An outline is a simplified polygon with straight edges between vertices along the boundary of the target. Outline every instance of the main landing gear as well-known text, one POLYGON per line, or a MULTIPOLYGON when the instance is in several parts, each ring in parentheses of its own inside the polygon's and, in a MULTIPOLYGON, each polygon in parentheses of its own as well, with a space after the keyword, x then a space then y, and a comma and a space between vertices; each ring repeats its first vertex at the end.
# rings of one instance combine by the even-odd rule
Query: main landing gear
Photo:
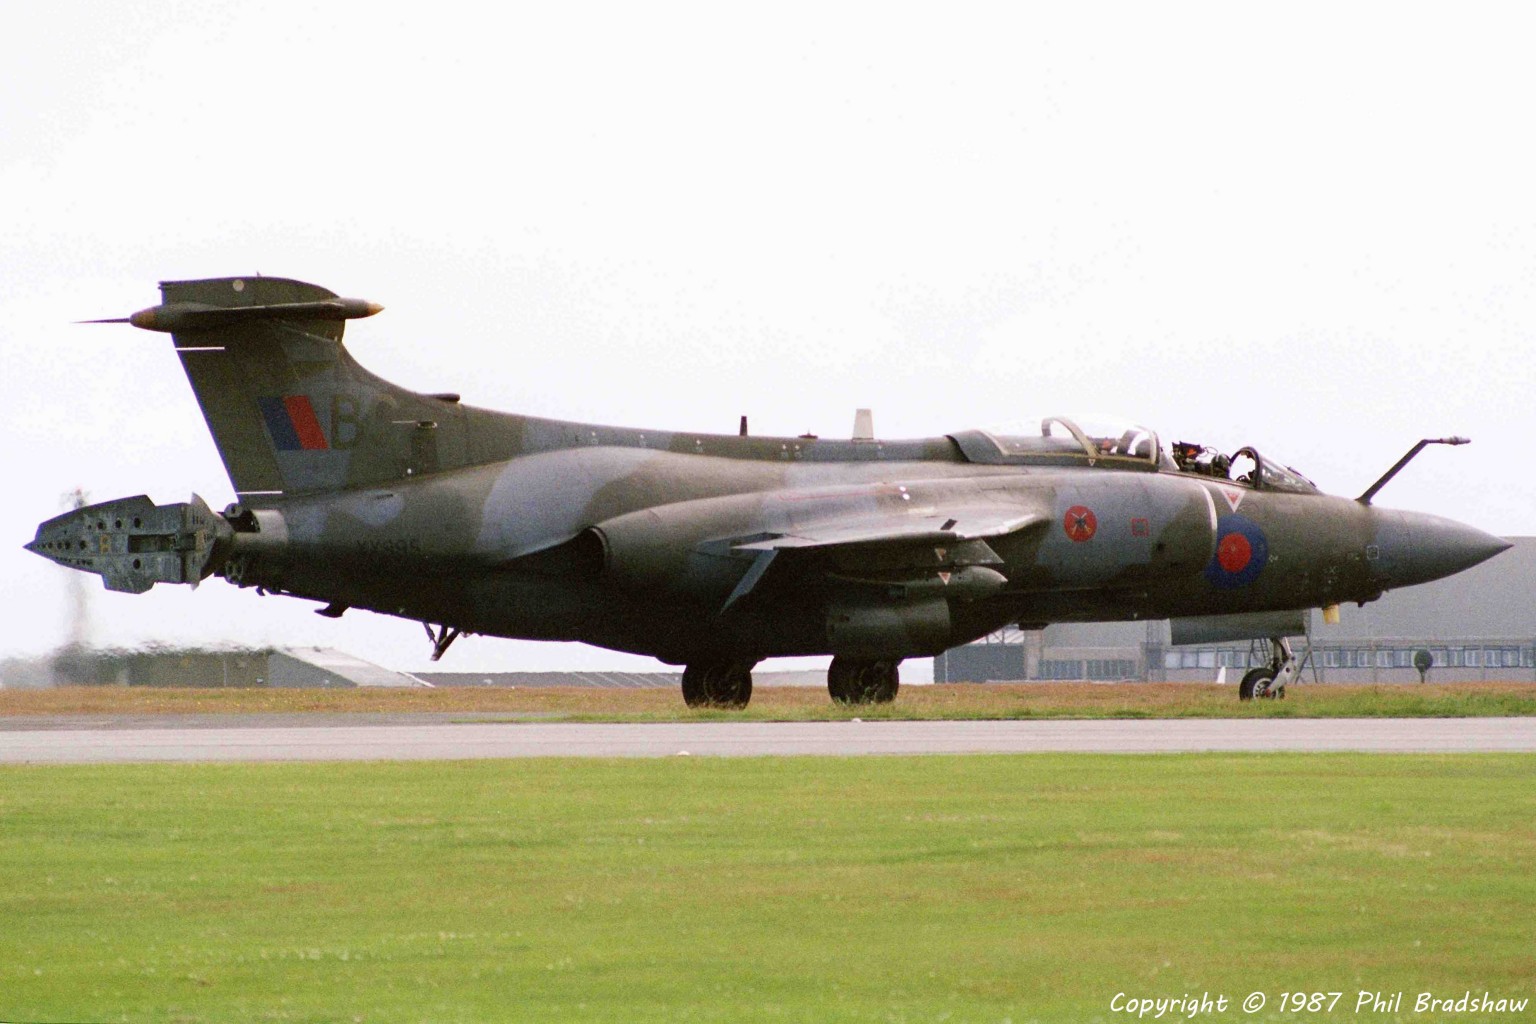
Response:
POLYGON ((725 660, 724 661, 692 662, 685 666, 682 679, 682 692, 687 707, 737 709, 746 708, 752 693, 751 671, 756 663, 751 661, 725 660))
MULTIPOLYGON (((692 661, 685 666, 682 679, 682 691, 686 706, 693 708, 743 709, 748 705, 752 692, 751 671, 756 662, 746 660, 692 661)), ((899 689, 899 659, 864 660, 834 657, 827 674, 828 691, 835 702, 850 705, 889 703, 895 698, 899 689)))
POLYGON ((864 704, 889 703, 895 698, 899 689, 899 660, 858 660, 834 656, 827 674, 828 690, 833 700, 842 704, 864 704))
POLYGON ((1239 686, 1239 700, 1266 699, 1284 699, 1287 685, 1297 677, 1301 666, 1291 649, 1288 638, 1270 638, 1271 660, 1269 665, 1251 669, 1244 675, 1239 686))

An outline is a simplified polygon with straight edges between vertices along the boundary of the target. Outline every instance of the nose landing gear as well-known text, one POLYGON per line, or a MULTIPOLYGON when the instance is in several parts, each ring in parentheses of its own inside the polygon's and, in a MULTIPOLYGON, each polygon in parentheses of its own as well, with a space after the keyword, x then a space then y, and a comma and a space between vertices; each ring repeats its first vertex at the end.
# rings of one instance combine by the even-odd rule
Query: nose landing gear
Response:
POLYGON ((1301 664, 1292 652, 1288 638, 1270 638, 1271 650, 1271 661, 1269 665, 1251 669, 1244 676, 1239 686, 1239 700, 1266 699, 1284 699, 1287 685, 1295 680, 1300 671, 1301 664))

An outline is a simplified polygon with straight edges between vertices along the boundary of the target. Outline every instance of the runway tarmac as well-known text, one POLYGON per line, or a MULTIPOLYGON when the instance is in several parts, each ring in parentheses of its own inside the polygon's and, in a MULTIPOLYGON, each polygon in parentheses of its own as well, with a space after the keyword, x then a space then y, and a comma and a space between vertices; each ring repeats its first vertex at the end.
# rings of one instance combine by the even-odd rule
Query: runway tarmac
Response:
POLYGON ((94 728, 62 728, 60 722, 10 722, 0 733, 0 763, 75 763, 420 760, 546 757, 758 756, 1060 752, 1149 753, 1217 751, 1536 752, 1536 718, 1396 719, 1195 719, 1104 721, 900 721, 892 722, 569 724, 562 723, 418 721, 404 722, 296 724, 189 724, 144 728, 122 718, 94 728))

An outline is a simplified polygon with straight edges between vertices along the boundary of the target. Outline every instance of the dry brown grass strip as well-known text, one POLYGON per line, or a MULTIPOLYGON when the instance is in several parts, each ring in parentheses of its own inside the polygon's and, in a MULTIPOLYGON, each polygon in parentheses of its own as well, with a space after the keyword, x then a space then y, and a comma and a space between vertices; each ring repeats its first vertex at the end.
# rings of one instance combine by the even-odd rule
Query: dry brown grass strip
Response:
MULTIPOLYGON (((530 688, 312 689, 155 688, 114 686, 72 686, 35 690, 0 690, 0 716, 94 714, 304 713, 527 713, 578 717, 671 718, 692 716, 675 689, 530 688)), ((905 686, 895 704, 884 708, 838 708, 820 687, 758 687, 746 716, 766 718, 844 717, 854 715, 913 718, 980 718, 1029 716, 1170 717, 1235 713, 1239 708, 1234 687, 1200 683, 1092 684, 1086 683, 996 683, 905 686)), ((1435 684, 1299 685, 1292 688, 1288 712, 1358 714, 1362 700, 1374 705, 1435 705, 1483 700, 1512 705, 1515 714, 1528 702, 1536 714, 1536 685, 1523 683, 1439 683, 1435 684)))

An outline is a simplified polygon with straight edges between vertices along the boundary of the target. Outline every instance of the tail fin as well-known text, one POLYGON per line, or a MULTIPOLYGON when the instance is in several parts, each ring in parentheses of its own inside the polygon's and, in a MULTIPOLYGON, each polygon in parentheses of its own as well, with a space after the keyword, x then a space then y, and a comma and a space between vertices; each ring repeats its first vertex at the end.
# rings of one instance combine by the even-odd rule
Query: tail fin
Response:
POLYGON ((127 318, 138 327, 172 333, 177 351, 240 501, 257 507, 283 495, 373 485, 470 463, 464 411, 455 395, 419 395, 384 381, 359 366, 342 345, 344 320, 375 314, 381 307, 355 299, 341 299, 326 289, 293 280, 255 276, 161 283, 163 304, 127 318))

